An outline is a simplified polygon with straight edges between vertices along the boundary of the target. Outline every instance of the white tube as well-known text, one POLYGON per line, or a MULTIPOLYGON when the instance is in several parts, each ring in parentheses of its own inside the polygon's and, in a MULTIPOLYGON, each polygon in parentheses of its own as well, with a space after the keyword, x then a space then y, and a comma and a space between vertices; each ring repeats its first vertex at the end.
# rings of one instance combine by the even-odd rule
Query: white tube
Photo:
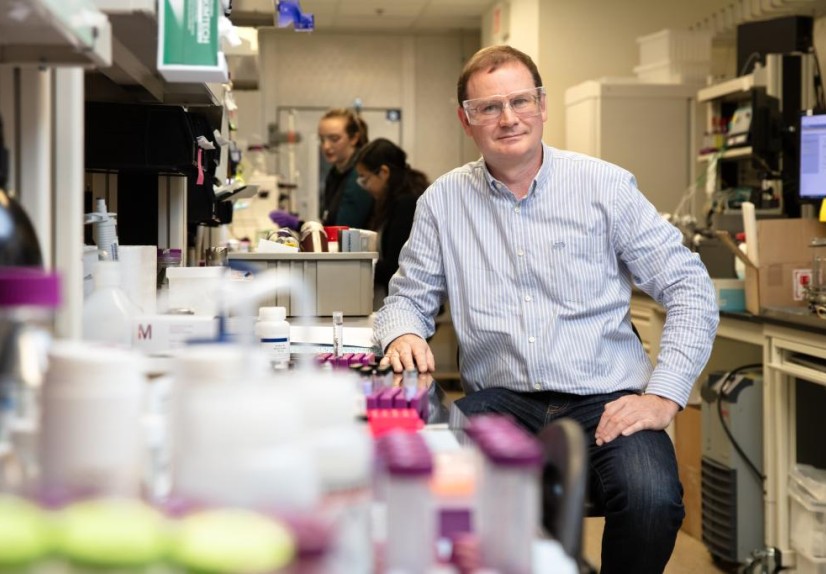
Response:
POLYGON ((54 193, 55 213, 60 214, 54 221, 55 252, 54 257, 55 268, 61 273, 61 291, 63 303, 56 313, 55 335, 62 339, 79 339, 81 335, 83 296, 83 247, 81 238, 83 233, 84 137, 84 70, 80 68, 60 68, 55 71, 55 89, 60 96, 55 103, 55 148, 61 151, 55 157, 55 185, 54 193))

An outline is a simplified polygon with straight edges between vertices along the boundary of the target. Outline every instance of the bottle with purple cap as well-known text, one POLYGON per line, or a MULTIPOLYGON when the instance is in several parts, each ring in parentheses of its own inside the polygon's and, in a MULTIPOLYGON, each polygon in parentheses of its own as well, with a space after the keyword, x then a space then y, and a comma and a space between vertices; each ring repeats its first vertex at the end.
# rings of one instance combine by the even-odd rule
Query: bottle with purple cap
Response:
MULTIPOLYGON (((39 417, 39 392, 47 366, 54 318, 53 312, 60 302, 59 276, 34 267, 0 267, 0 461, 13 461, 17 472, 0 475, 0 485, 12 490, 24 487, 37 477, 36 443, 39 417), (8 484, 7 476, 16 476, 18 484, 8 484)), ((6 464, 2 464, 3 471, 9 470, 6 464)))
POLYGON ((541 505, 540 482, 543 454, 539 441, 509 418, 499 415, 480 415, 470 419, 466 432, 480 452, 482 464, 477 501, 476 530, 479 536, 484 566, 512 574, 530 574, 532 570, 532 549, 539 526, 541 505))

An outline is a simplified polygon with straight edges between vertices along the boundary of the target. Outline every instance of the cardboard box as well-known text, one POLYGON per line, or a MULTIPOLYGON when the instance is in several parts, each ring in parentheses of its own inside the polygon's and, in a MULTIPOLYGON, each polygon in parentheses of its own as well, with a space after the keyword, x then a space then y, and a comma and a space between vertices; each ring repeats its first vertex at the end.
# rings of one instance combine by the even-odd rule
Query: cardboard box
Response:
POLYGON ((683 486, 684 494, 683 498, 686 515, 681 529, 688 534, 698 539, 702 536, 702 519, 701 458, 702 442, 701 431, 701 411, 699 405, 690 405, 675 416, 675 446, 680 480, 683 486))
POLYGON ((685 510, 685 517, 680 530, 698 540, 702 540, 702 486, 701 469, 689 467, 680 467, 679 472, 679 477, 684 490, 683 499, 685 510))
POLYGON ((688 404, 686 408, 678 413, 675 418, 675 447, 678 464, 681 467, 701 468, 701 451, 702 447, 701 426, 701 411, 699 405, 688 404))
POLYGON ((746 265, 745 290, 746 310, 753 314, 759 314, 764 307, 803 307, 807 303, 800 295, 799 279, 802 274, 810 273, 812 255, 809 245, 814 237, 826 237, 826 225, 813 219, 768 219, 757 221, 757 238, 758 266, 754 265, 753 261, 739 250, 727 232, 718 232, 718 235, 746 265))

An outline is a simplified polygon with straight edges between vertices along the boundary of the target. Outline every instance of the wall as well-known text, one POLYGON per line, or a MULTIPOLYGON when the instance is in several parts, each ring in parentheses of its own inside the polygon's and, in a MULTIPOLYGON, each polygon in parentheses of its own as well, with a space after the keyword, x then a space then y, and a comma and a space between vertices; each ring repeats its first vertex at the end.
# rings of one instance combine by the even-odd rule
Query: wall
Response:
MULTIPOLYGON (((562 146, 564 142, 564 93, 567 88, 587 80, 607 76, 633 76, 633 67, 638 64, 638 47, 635 38, 667 28, 687 27, 728 3, 728 0, 697 0, 690 2, 664 2, 660 0, 545 0, 541 4, 538 22, 540 30, 538 66, 548 93, 548 119, 543 137, 549 145, 562 146)), ((514 0, 514 4, 532 0, 514 0)))

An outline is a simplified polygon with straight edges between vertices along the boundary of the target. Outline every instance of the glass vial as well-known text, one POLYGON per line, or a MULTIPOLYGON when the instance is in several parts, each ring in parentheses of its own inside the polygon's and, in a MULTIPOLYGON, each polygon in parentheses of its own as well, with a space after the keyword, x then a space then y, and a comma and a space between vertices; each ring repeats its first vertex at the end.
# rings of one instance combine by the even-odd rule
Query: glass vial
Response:
POLYGON ((339 311, 334 311, 332 315, 333 319, 333 353, 336 358, 342 356, 343 348, 343 312, 339 311))

